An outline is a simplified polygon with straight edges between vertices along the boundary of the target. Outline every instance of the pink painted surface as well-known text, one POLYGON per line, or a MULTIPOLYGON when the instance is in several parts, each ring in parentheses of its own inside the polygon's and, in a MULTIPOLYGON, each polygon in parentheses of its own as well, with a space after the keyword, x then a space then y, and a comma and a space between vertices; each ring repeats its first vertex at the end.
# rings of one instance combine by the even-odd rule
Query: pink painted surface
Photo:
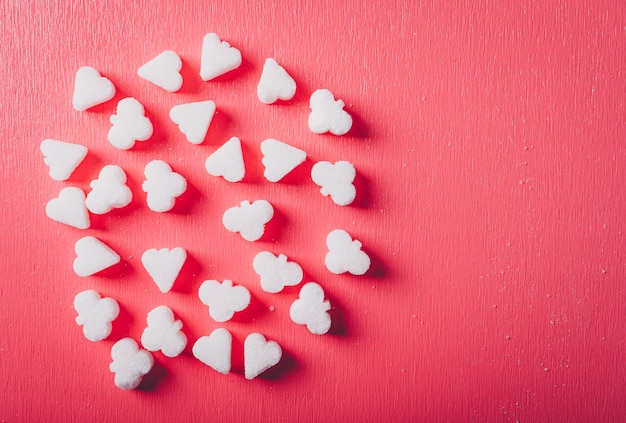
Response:
POLYGON ((2 3, 0 64, 3 118, 0 133, 4 205, 1 212, 3 277, 0 289, 0 419, 8 421, 622 421, 626 415, 625 217, 626 119, 626 8, 622 2, 469 2, 452 6, 434 2, 296 2, 280 5, 269 2, 99 2, 80 6, 64 1, 12 1, 2 3), (157 367, 137 392, 118 390, 108 369, 112 342, 127 335, 139 340, 148 310, 162 304, 172 307, 190 341, 184 354, 172 360, 156 352, 157 367), (321 283, 334 307, 332 333, 317 337, 289 321, 289 306, 297 296, 297 287, 278 294, 263 293, 251 265, 254 254, 265 249, 286 254, 302 264, 308 279, 321 283), (105 163, 124 167, 135 197, 129 207, 92 220, 92 228, 82 231, 48 220, 43 207, 64 186, 87 188, 105 163), (73 297, 87 288, 118 299, 122 312, 108 341, 89 343, 74 322, 73 297), (155 126, 155 136, 129 151, 118 151, 105 140, 116 102, 127 95, 141 100, 155 126), (145 163, 158 157, 187 178, 190 188, 171 213, 159 214, 148 211, 141 187, 145 163), (330 275, 323 265, 326 233, 341 227, 362 241, 374 260, 373 269, 364 277, 330 275), (251 308, 223 325, 213 322, 196 294, 203 279, 228 279, 249 287, 253 298, 251 308), (345 101, 356 127, 345 137, 318 136, 307 131, 308 96, 317 88, 328 88, 345 101), (342 208, 321 196, 308 175, 313 162, 351 160, 358 170, 358 197, 354 206, 342 208), (243 199, 272 201, 278 213, 261 242, 249 243, 221 227, 222 211, 243 199), (140 256, 147 248, 184 246, 191 256, 171 294, 161 294, 141 266, 140 256), (87 234, 98 236, 122 255, 123 265, 95 277, 79 278, 71 269, 74 241, 87 234), (243 52, 243 67, 215 81, 203 82, 198 76, 202 36, 213 31, 243 52), (282 183, 272 184, 263 179, 259 143, 271 136, 306 150, 310 159, 282 183), (92 65, 113 81, 119 91, 114 100, 81 114, 70 107, 75 72, 81 65, 92 65), (255 330, 282 344, 287 357, 266 377, 247 382, 242 375, 243 339, 255 330), (167 116, 173 104, 212 99, 219 109, 203 145, 190 145, 167 116), (50 180, 38 148, 45 137, 87 145, 89 156, 67 183, 50 180), (192 342, 220 326, 233 332, 234 373, 223 377, 191 356, 192 342), (289 104, 265 106, 256 99, 256 86, 265 57, 276 58, 296 79, 299 91, 289 104), (208 176, 203 167, 205 158, 230 136, 241 137, 248 176, 238 185, 208 176), (138 78, 136 68, 167 48, 182 56, 184 84, 180 93, 170 94, 138 78))

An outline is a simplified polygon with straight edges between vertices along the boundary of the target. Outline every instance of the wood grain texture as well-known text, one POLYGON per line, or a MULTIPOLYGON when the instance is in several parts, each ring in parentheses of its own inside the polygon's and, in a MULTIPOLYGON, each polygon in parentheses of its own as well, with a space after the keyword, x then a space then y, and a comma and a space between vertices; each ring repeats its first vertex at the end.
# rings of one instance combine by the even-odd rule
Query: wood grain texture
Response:
POLYGON ((5 205, 1 210, 3 275, 0 290, 1 333, 0 338, 0 418, 4 421, 207 421, 621 421, 626 414, 625 323, 624 307, 626 271, 624 170, 626 166, 626 8, 622 2, 429 2, 425 1, 267 2, 101 2, 77 5, 70 1, 9 1, 1 4, 0 107, 4 112, 0 129, 5 205), (138 392, 117 390, 108 369, 112 342, 127 335, 139 340, 148 310, 163 303, 173 308, 191 343, 176 360, 155 353, 157 365, 138 392), (262 292, 250 262, 263 248, 286 254, 303 265, 307 279, 321 283, 334 307, 332 334, 318 337, 289 322, 289 305, 297 296, 297 287, 275 295, 262 292), (102 166, 111 163, 125 168, 134 197, 129 207, 92 220, 92 228, 83 232, 48 220, 43 207, 64 186, 87 188, 102 166), (73 297, 86 288, 118 299, 122 310, 109 340, 91 344, 74 322, 73 297), (128 95, 141 100, 156 128, 153 138, 129 151, 117 151, 105 139, 116 102, 128 95), (186 177, 190 188, 171 214, 149 212, 141 186, 145 163, 160 158, 186 177), (251 308, 224 325, 214 323, 196 296, 202 280, 227 278, 249 287, 253 297, 251 308), (347 137, 318 136, 307 131, 308 98, 316 88, 327 88, 344 100, 355 119, 355 129, 347 137), (341 227, 360 240, 375 261, 366 277, 335 276, 324 269, 325 235, 341 227), (358 170, 357 204, 341 209, 319 194, 308 173, 314 161, 351 160, 358 170), (264 240, 250 244, 227 232, 220 224, 222 211, 242 200, 269 199, 278 213, 264 240), (141 266, 140 255, 149 248, 184 246, 191 257, 172 293, 162 295, 141 266), (96 277, 79 278, 71 271, 74 241, 88 233, 102 239, 122 255, 123 265, 96 277), (242 374, 243 339, 255 330, 282 344, 287 358, 268 377, 246 382, 242 374), (309 160, 282 184, 264 182, 259 142, 271 136, 308 151, 309 160), (243 67, 213 82, 199 80, 201 37, 213 31, 243 52, 243 67), (219 109, 203 146, 190 145, 167 117, 173 104, 212 99, 219 109), (119 89, 114 100, 82 114, 70 107, 75 71, 82 65, 95 66, 119 89), (221 325, 234 334, 234 372, 225 377, 205 367, 191 356, 192 341, 221 325), (51 181, 38 148, 45 137, 86 144, 90 154, 68 182, 51 181), (290 104, 265 106, 256 99, 256 86, 265 57, 273 57, 291 73, 299 87, 290 104), (203 167, 205 158, 230 136, 241 137, 248 174, 240 185, 209 177, 203 167), (180 93, 169 94, 139 78, 135 69, 167 48, 182 56, 184 84, 180 93))

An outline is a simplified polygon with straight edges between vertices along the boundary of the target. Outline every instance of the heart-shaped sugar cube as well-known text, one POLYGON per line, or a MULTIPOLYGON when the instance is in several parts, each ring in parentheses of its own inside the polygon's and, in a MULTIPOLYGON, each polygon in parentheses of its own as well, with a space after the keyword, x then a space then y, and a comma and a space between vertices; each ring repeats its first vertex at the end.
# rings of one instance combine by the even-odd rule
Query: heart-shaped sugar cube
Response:
POLYGON ((183 81, 180 71, 182 64, 180 57, 173 50, 166 50, 140 67, 137 72, 140 77, 170 92, 176 92, 181 88, 183 81))
POLYGON ((89 215, 85 204, 86 198, 85 194, 80 188, 74 187, 66 187, 61 190, 58 197, 49 201, 46 206, 46 215, 53 220, 81 229, 87 229, 90 225, 89 215))
POLYGON ((77 255, 73 263, 73 269, 78 276, 84 277, 89 276, 108 268, 120 262, 120 256, 103 242, 92 236, 87 236, 78 240, 75 245, 75 251, 77 255))
POLYGON ((257 89, 257 94, 260 101, 266 104, 271 104, 278 100, 289 100, 294 97, 296 90, 296 84, 293 78, 287 73, 285 69, 281 66, 272 58, 267 58, 264 65, 257 89))
POLYGON ((101 75, 95 68, 87 66, 80 67, 76 74, 72 103, 74 108, 79 111, 83 111, 97 105, 105 102, 113 98, 115 94, 115 88, 111 81, 101 75))
POLYGON ((244 371, 246 379, 251 380, 270 368, 278 364, 282 356, 282 350, 279 344, 274 341, 267 341, 263 335, 255 332, 248 335, 244 342, 244 371))
POLYGON ((231 365, 232 337, 229 331, 223 328, 217 328, 208 336, 203 336, 198 339, 193 346, 192 351, 193 355, 200 361, 220 373, 225 374, 230 373, 231 365))
POLYGON ((146 270, 158 287, 160 291, 164 293, 169 292, 181 269, 187 257, 186 252, 183 248, 177 247, 172 249, 163 248, 158 250, 156 248, 150 249, 144 252, 141 258, 141 262, 146 270))

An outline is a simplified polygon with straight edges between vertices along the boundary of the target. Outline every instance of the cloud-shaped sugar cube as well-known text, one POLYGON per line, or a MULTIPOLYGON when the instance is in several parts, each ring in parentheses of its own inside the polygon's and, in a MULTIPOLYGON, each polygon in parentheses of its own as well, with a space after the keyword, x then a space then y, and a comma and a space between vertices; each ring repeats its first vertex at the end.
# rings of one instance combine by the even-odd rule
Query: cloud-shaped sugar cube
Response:
POLYGON ((265 230, 265 224, 269 222, 274 214, 274 210, 271 204, 265 200, 256 200, 252 204, 248 201, 242 201, 239 206, 232 207, 226 210, 223 215, 222 222, 226 229, 232 232, 239 232, 242 237, 248 241, 255 241, 261 238, 265 230))
POLYGON ((324 292, 321 286, 314 282, 309 282, 302 286, 299 294, 299 298, 290 306, 290 316, 293 322, 300 325, 306 325, 308 329, 311 333, 321 335, 327 333, 331 325, 331 319, 328 312, 331 307, 329 301, 324 299, 324 292))
POLYGON ((352 128, 352 117, 344 109, 345 103, 341 100, 335 100, 334 96, 328 89, 318 89, 310 96, 310 104, 311 112, 309 116, 308 123, 310 129, 313 133, 320 134, 327 132, 337 135, 344 135, 352 128))
POLYGON ((348 272, 354 275, 363 275, 370 268, 370 258, 365 252, 361 250, 362 246, 361 242, 357 240, 352 240, 352 237, 345 230, 337 229, 329 233, 327 237, 326 243, 329 250, 325 258, 325 263, 329 271, 335 274, 340 274, 348 272))
POLYGON ((228 330, 221 328, 217 328, 208 336, 201 336, 194 344, 192 350, 193 355, 199 360, 219 373, 226 374, 230 372, 231 366, 232 336, 228 330))
POLYGON ((144 252, 141 258, 141 262, 146 270, 158 287, 160 291, 164 293, 169 292, 181 269, 187 257, 186 251, 182 247, 177 247, 172 249, 164 248, 157 250, 155 247, 144 252))
POLYGON ((75 169, 83 160, 87 156, 88 149, 81 145, 50 139, 44 139, 40 145, 40 150, 44 157, 44 162, 49 168, 49 175, 53 180, 62 181, 67 180, 75 169))
POLYGON ((278 100, 289 100, 294 97, 296 90, 296 84, 294 80, 281 65, 271 58, 267 58, 265 62, 257 88, 257 95, 260 101, 265 104, 271 104, 278 100))
POLYGON ((151 353, 145 350, 139 348, 137 343, 131 338, 123 338, 114 344, 111 351, 112 362, 109 366, 110 371, 115 373, 114 380, 117 387, 126 390, 131 390, 136 388, 140 383, 144 375, 148 374, 152 368, 154 363, 154 359, 151 353))
POLYGON ((90 218, 85 204, 86 198, 84 193, 80 188, 74 187, 65 187, 60 192, 58 197, 51 200, 47 203, 45 210, 47 216, 51 219, 79 229, 87 229, 90 225, 90 218))
POLYGON ((105 77, 102 77, 100 73, 95 68, 87 66, 80 67, 76 74, 72 103, 75 110, 83 111, 94 106, 105 102, 113 98, 115 94, 115 88, 111 81, 105 77))
POLYGON ((147 316, 147 326, 142 333, 141 340, 142 345, 149 351, 161 351, 166 357, 176 357, 183 351, 187 343, 187 339, 185 335, 181 330, 183 326, 181 320, 176 320, 172 311, 168 306, 158 306, 149 312, 147 316))
POLYGON ((245 378, 250 380, 256 377, 262 373, 280 362, 282 355, 282 350, 279 344, 275 341, 267 341, 263 335, 255 332, 248 335, 244 342, 244 368, 245 378))
POLYGON ((106 214, 114 208, 121 208, 126 206, 132 201, 132 193, 129 187, 126 185, 127 179, 125 172, 121 167, 114 165, 107 165, 101 169, 98 179, 93 180, 90 184, 91 190, 87 195, 85 204, 90 211, 95 214, 106 214))
POLYGON ((86 290, 76 295, 73 304, 74 308, 78 314, 75 320, 77 324, 82 326, 84 335, 87 339, 93 342, 99 341, 105 339, 110 335, 112 328, 112 321, 116 319, 119 313, 119 306, 116 300, 112 298, 102 298, 100 294, 93 290, 86 290))
POLYGON ((186 179, 181 175, 173 171, 171 167, 166 162, 159 160, 153 160, 146 165, 144 172, 146 179, 142 185, 143 191, 147 193, 147 202, 148 206, 152 211, 159 212, 166 212, 172 209, 175 203, 175 199, 184 193, 187 187, 186 179))
POLYGON ((353 183, 356 173, 354 166, 349 161, 340 161, 333 164, 329 162, 324 161, 316 163, 312 168, 311 176, 314 183, 321 187, 320 192, 325 196, 331 196, 332 200, 338 205, 343 206, 350 204, 354 201, 356 194, 356 189, 353 183))
POLYGON ((254 270, 260 277, 261 288, 265 291, 271 293, 275 293, 279 292, 286 286, 294 286, 300 283, 303 277, 303 271, 301 267, 297 262, 287 261, 287 256, 281 254, 277 257, 269 251, 264 251, 257 254, 253 261, 253 266, 254 270))
POLYGON ((235 312, 243 311, 249 305, 251 297, 248 289, 243 286, 233 286, 232 280, 224 280, 222 284, 215 280, 206 280, 201 285, 198 292, 199 299, 209 308, 209 314, 216 322, 225 322, 231 319, 235 312))
POLYGON ((142 104, 134 98, 129 97, 123 99, 118 102, 116 113, 109 118, 112 125, 108 133, 108 139, 111 144, 118 149, 127 150, 134 146, 136 141, 145 141, 149 139, 153 132, 153 127, 151 122, 145 115, 145 110, 142 104))
POLYGON ((180 71, 182 67, 182 61, 176 52, 170 50, 166 50, 140 67, 137 72, 140 77, 170 92, 176 92, 181 88, 183 81, 180 71))
POLYGON ((201 57, 200 76, 205 81, 213 79, 240 66, 242 62, 242 57, 240 51, 225 41, 220 41, 219 37, 214 33, 209 33, 204 36, 201 57))

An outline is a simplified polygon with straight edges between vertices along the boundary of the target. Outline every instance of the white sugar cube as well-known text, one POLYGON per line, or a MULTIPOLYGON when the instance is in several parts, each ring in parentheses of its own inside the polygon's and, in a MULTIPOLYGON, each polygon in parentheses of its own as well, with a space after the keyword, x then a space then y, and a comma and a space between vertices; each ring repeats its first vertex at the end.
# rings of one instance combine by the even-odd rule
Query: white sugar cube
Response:
POLYGON ((232 232, 239 232, 243 239, 253 242, 261 238, 265 230, 265 224, 269 222, 274 214, 274 210, 271 204, 265 200, 257 200, 251 204, 248 200, 240 202, 240 206, 232 207, 226 210, 223 215, 222 222, 226 229, 232 232))
POLYGON ((300 325, 305 325, 311 333, 321 335, 327 333, 331 325, 331 319, 328 312, 331 307, 329 301, 324 299, 324 292, 321 286, 314 282, 308 282, 300 289, 299 298, 290 306, 290 316, 293 322, 300 325))
POLYGON ((119 306, 116 300, 112 298, 102 298, 100 294, 93 290, 87 290, 76 294, 73 305, 78 315, 75 319, 77 324, 83 326, 84 337, 93 342, 99 341, 105 339, 110 335, 112 328, 112 321, 116 319, 119 313, 119 306))
POLYGON ((265 337, 259 333, 251 333, 246 338, 244 342, 244 368, 245 378, 250 380, 279 363, 282 357, 282 350, 279 344, 274 341, 267 341, 265 337))
POLYGON ((187 343, 186 335, 182 331, 182 322, 175 319, 172 310, 166 306, 158 306, 149 312, 147 316, 147 326, 142 333, 141 340, 142 345, 149 351, 161 351, 166 357, 176 357, 183 351, 187 343))
POLYGON ((51 219, 80 229, 87 229, 90 225, 90 220, 86 205, 86 197, 84 193, 80 188, 74 187, 65 187, 60 192, 58 197, 51 200, 47 203, 45 211, 47 216, 51 219))
POLYGON ((115 343, 111 350, 111 356, 113 360, 109 366, 110 371, 115 373, 114 381, 117 387, 126 390, 131 390, 136 388, 141 383, 143 376, 149 373, 152 368, 154 363, 154 359, 151 353, 145 350, 139 348, 137 343, 131 338, 123 338, 115 343))
POLYGON ((86 156, 88 151, 86 147, 76 144, 50 139, 44 139, 40 145, 40 149, 44 157, 44 162, 49 168, 49 175, 53 180, 62 181, 67 180, 73 172, 86 156))
POLYGON ((370 258, 362 249, 362 245, 360 241, 351 239, 353 238, 344 230, 338 229, 331 232, 327 237, 326 243, 329 250, 325 258, 325 263, 329 271, 335 274, 340 274, 348 272, 354 275, 364 275, 370 266, 370 258))

